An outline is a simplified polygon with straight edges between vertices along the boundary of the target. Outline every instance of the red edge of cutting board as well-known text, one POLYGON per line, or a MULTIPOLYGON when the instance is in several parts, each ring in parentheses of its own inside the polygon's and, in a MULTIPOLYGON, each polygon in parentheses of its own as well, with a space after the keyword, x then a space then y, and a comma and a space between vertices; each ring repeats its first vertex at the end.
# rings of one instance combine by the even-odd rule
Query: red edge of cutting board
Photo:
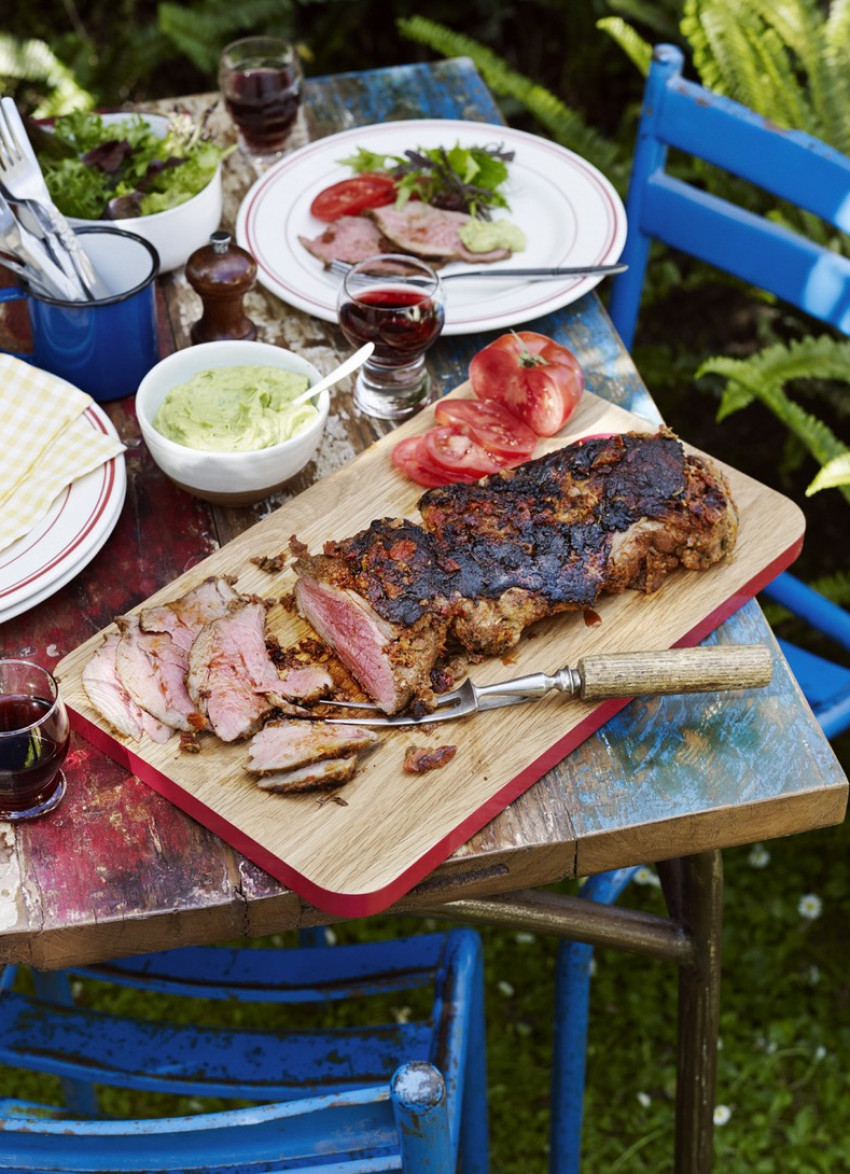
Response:
MULTIPOLYGON (((77 733, 264 870, 324 912, 345 918, 378 915, 402 897, 513 801, 629 703, 630 698, 609 700, 596 707, 591 714, 494 794, 385 887, 356 894, 340 894, 312 882, 130 750, 69 705, 70 722, 77 733)), ((802 548, 802 536, 676 642, 678 647, 690 647, 699 643, 796 560, 802 548)))

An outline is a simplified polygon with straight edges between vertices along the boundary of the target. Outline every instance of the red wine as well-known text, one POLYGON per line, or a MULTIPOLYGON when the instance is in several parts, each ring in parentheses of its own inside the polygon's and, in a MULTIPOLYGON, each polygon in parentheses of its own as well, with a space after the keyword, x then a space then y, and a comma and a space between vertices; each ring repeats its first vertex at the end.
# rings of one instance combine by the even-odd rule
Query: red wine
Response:
POLYGON ((229 113, 240 130, 247 146, 258 151, 273 150, 283 145, 296 118, 300 99, 300 86, 296 72, 292 67, 259 65, 236 70, 227 80, 223 96, 229 113))
POLYGON ((42 721, 55 705, 54 700, 20 694, 0 696, 0 808, 11 811, 25 810, 50 796, 58 780, 58 773, 69 747, 70 731, 65 709, 59 705, 48 719, 42 721))
POLYGON ((375 342, 374 361, 389 363, 394 361, 412 362, 432 344, 442 330, 444 309, 430 297, 416 291, 387 288, 370 290, 358 295, 356 300, 345 301, 340 308, 340 326, 350 340, 359 344, 375 342))

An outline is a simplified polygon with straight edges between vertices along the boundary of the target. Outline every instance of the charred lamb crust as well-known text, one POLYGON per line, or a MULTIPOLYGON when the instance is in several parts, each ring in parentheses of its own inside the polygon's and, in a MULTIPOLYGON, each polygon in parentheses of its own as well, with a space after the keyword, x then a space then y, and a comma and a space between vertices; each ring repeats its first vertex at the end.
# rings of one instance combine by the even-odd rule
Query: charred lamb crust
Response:
POLYGON ((357 670, 356 654, 329 630, 320 631, 382 708, 394 712, 414 696, 427 697, 429 674, 450 639, 472 654, 496 655, 513 648, 529 623, 560 612, 592 607, 602 593, 619 593, 629 588, 651 592, 677 567, 704 570, 734 549, 738 518, 726 481, 708 460, 685 453, 678 439, 664 428, 658 434, 632 433, 590 440, 562 448, 526 464, 471 484, 455 484, 427 491, 418 501, 423 523, 381 518, 351 538, 326 544, 323 556, 298 556, 296 595, 302 615, 313 623, 305 581, 326 585, 364 601, 383 629, 383 637, 373 643, 372 655, 378 648, 398 687, 379 697, 357 670))

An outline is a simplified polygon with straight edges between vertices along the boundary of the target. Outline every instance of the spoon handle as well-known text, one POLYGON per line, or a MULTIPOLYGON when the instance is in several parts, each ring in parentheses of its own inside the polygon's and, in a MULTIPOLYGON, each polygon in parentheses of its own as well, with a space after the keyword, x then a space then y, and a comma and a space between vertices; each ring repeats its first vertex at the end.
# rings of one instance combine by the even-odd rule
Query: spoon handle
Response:
POLYGON ((303 403, 319 394, 324 390, 332 386, 362 366, 374 350, 374 343, 368 342, 351 356, 321 380, 291 401, 289 406, 293 406, 303 403))

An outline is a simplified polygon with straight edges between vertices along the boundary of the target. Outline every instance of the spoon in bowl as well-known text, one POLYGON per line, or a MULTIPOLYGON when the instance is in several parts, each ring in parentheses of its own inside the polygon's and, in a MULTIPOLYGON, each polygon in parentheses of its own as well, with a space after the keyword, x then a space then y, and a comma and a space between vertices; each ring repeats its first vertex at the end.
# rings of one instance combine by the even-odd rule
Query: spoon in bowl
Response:
POLYGON ((368 342, 340 365, 314 385, 291 401, 289 407, 303 403, 319 394, 324 390, 333 386, 345 377, 360 368, 374 351, 374 343, 368 342))

